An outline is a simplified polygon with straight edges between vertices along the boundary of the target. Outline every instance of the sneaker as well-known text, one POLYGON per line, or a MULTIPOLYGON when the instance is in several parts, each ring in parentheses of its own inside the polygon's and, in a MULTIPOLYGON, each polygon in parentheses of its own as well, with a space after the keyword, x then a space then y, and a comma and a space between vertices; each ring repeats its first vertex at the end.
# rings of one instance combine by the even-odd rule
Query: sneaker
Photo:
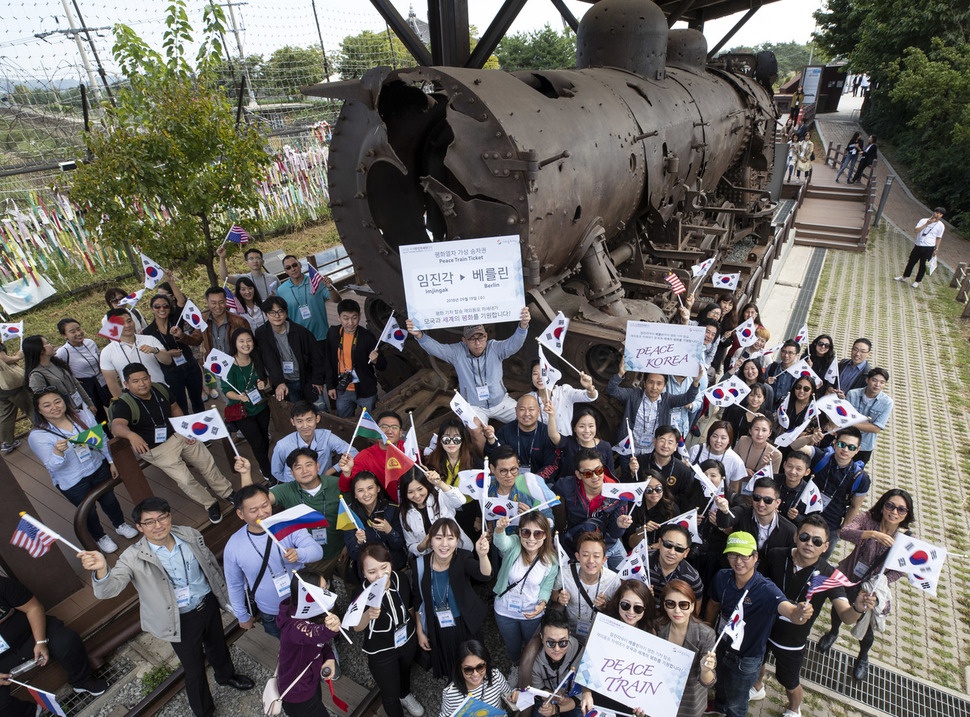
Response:
POLYGON ((413 717, 421 717, 426 713, 423 707, 416 699, 412 693, 399 700, 403 708, 413 717))
POLYGON ((118 549, 118 545, 107 535, 103 535, 97 542, 98 545, 102 552, 108 554, 116 552, 118 549))
POLYGON ((72 686, 75 693, 80 694, 86 693, 95 696, 100 696, 107 690, 108 684, 105 680, 98 678, 90 677, 82 683, 72 686))
POLYGON ((126 523, 122 523, 121 525, 114 527, 116 533, 127 539, 133 539, 137 538, 139 534, 136 529, 126 523))
POLYGON ((912 284, 912 288, 917 289, 920 287, 920 283, 918 282, 913 282, 912 284))
POLYGON ((894 277, 894 280, 899 282, 905 280, 905 277, 901 275, 899 276, 894 277))
POLYGON ((800 711, 796 711, 788 709, 783 713, 782 717, 801 717, 800 711))
POLYGON ((760 689, 756 689, 753 685, 749 690, 749 701, 759 701, 764 699, 766 695, 766 690, 763 684, 760 689))
POLYGON ((223 515, 218 503, 219 502, 215 502, 208 509, 208 514, 209 520, 211 524, 216 524, 220 523, 223 518, 223 515))
POLYGON ((22 444, 20 440, 15 440, 11 443, 3 443, 0 447, 0 452, 4 455, 9 454, 22 444))

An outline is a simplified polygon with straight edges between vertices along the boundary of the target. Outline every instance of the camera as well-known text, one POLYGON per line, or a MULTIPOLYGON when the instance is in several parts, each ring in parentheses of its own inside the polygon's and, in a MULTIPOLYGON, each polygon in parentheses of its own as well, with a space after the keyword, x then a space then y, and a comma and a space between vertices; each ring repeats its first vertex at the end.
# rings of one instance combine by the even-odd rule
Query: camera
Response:
POLYGON ((349 385, 354 382, 354 375, 352 370, 339 374, 336 389, 341 392, 346 391, 349 385))

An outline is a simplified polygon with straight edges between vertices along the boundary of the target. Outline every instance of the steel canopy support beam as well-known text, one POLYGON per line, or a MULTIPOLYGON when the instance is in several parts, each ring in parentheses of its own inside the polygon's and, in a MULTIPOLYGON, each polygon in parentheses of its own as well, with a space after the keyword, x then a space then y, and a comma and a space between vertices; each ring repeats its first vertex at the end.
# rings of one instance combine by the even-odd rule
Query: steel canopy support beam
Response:
POLYGON ((550 0, 560 13, 564 21, 569 25, 573 32, 577 32, 579 22, 568 7, 565 4, 563 0, 550 0))
POLYGON ((672 27, 676 22, 680 20, 685 13, 690 10, 693 5, 698 1, 696 0, 681 0, 680 4, 673 9, 668 16, 667 20, 668 28, 672 27))
MULTIPOLYGON (((430 66, 432 62, 432 57, 428 50, 397 10, 389 0, 371 0, 372 4, 395 34, 401 41, 419 64, 423 66, 430 66)), ((433 1, 433 0, 429 0, 429 7, 433 1)))
POLYGON ((468 9, 467 0, 428 0, 428 8, 429 24, 431 29, 432 57, 432 64, 456 67, 466 66, 470 57, 470 47, 468 9))
POLYGON ((735 25, 708 53, 707 58, 709 62, 746 23, 762 5, 762 0, 756 0, 752 3, 750 8, 735 25))
POLYGON ((505 0, 505 1, 480 39, 467 63, 468 68, 482 68, 524 6, 528 0, 505 0))

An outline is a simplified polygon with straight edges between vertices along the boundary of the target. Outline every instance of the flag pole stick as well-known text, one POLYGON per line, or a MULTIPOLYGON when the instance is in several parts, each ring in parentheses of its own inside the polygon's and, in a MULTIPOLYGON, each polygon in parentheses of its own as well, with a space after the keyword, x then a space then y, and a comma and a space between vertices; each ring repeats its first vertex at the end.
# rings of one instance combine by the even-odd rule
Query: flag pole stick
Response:
POLYGON ((24 511, 21 511, 19 516, 39 530, 41 530, 52 537, 61 541, 77 552, 84 552, 83 549, 77 546, 52 529, 32 517, 24 511))
POLYGON ((556 698, 559 692, 576 673, 576 667, 571 667, 567 672, 567 673, 545 701, 543 705, 547 705, 555 698, 556 698))
MULTIPOLYGON (((574 370, 577 374, 581 374, 583 372, 575 366, 566 359, 553 351, 553 353, 569 367, 574 370)), ((536 341, 541 345, 542 343, 538 337, 536 337, 536 341)))
MULTIPOLYGON (((728 629, 730 622, 721 631, 716 640, 713 647, 711 648, 710 652, 715 652, 718 645, 721 640, 728 629)), ((744 600, 750 590, 746 588, 738 602, 738 606, 742 605, 744 600)), ((737 611, 737 606, 734 610, 737 611)))
MULTIPOLYGON (((294 571, 293 574, 297 579, 301 583, 309 588, 309 584, 300 576, 298 571, 294 571)), ((340 632, 350 644, 353 644, 351 639, 342 626, 340 628, 340 632)), ((330 611, 324 610, 324 614, 327 615, 333 614, 330 611)))
POLYGON ((231 433, 228 433, 228 429, 226 438, 229 442, 232 449, 234 453, 237 458, 241 456, 232 438, 231 433))
POLYGON ((374 349, 375 350, 379 347, 382 342, 383 336, 386 335, 391 321, 394 318, 393 311, 388 318, 385 324, 384 328, 382 332, 378 337, 374 349))
POLYGON ((510 519, 510 523, 528 514, 550 506, 557 502, 561 502, 560 496, 556 496, 554 499, 546 501, 518 514, 510 519))
POLYGON ((351 438, 348 444, 351 445, 355 439, 359 429, 365 411, 362 411, 359 417, 353 433, 351 438))

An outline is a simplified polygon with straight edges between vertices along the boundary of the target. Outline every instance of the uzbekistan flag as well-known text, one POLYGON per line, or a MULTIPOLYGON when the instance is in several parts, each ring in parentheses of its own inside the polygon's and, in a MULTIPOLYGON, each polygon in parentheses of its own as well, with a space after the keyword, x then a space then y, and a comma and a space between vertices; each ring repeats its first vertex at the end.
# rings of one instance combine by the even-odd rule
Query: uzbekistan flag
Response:
POLYGON ((325 528, 329 526, 328 522, 324 515, 303 504, 285 510, 269 518, 258 521, 259 525, 271 533, 279 541, 301 529, 311 530, 319 528, 325 528))
POLYGON ((375 420, 366 409, 364 409, 359 420, 351 440, 351 444, 355 438, 359 436, 384 443, 388 443, 388 439, 380 428, 375 420))

